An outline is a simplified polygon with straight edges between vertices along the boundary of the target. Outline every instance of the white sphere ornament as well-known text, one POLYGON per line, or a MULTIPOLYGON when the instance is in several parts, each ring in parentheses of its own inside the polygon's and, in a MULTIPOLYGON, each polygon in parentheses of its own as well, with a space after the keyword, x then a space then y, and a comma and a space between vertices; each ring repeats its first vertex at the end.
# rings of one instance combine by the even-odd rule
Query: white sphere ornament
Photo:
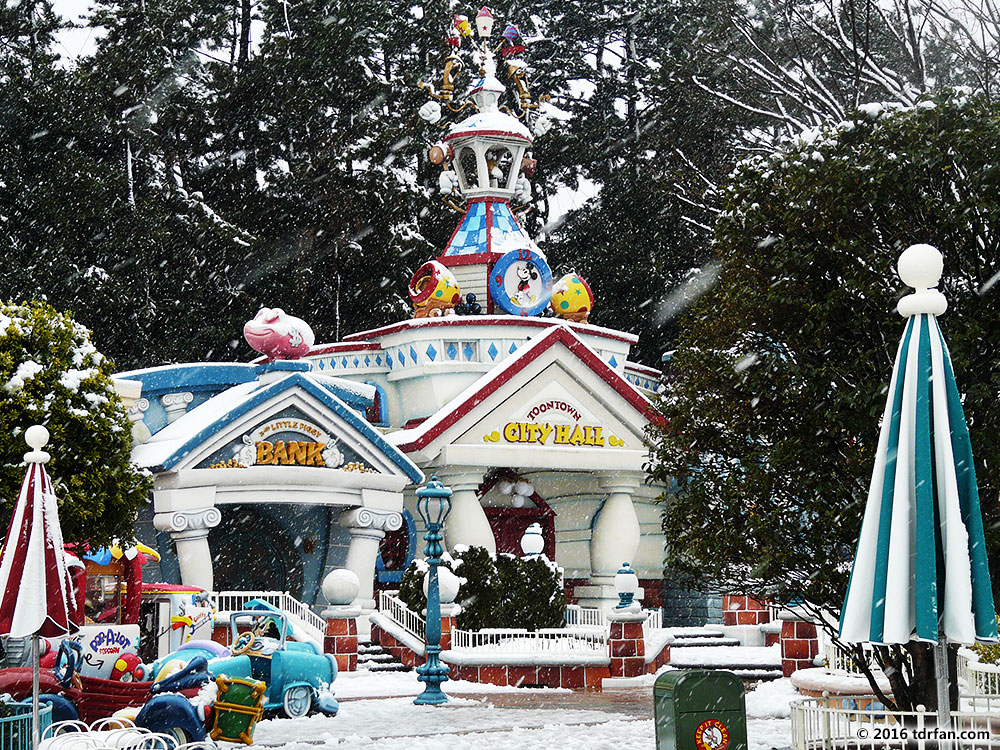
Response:
POLYGON ((500 481, 497 485, 498 491, 505 495, 511 495, 514 490, 514 484, 509 481, 500 481))
POLYGON ((940 280, 943 270, 943 256, 935 247, 925 244, 917 244, 906 249, 901 255, 897 264, 897 271, 903 282, 915 289, 914 293, 905 296, 898 301, 897 308, 898 313, 905 317, 921 314, 941 315, 947 310, 947 301, 943 294, 935 288, 940 280))
POLYGON ((544 540, 540 524, 533 523, 528 526, 523 535, 520 542, 522 551, 525 556, 532 556, 540 554, 544 549, 544 540))
POLYGON ((36 424, 30 427, 25 431, 24 436, 26 442, 33 450, 38 451, 48 443, 50 436, 48 430, 44 426, 36 424))
POLYGON ((514 490, 516 494, 528 497, 532 495, 534 491, 533 486, 528 482, 521 480, 514 485, 514 490))
MULTIPOLYGON (((438 566, 438 573, 439 600, 441 604, 453 604, 458 595, 459 589, 464 579, 456 575, 448 568, 443 566, 438 566)), ((424 575, 422 588, 425 598, 427 598, 429 586, 429 571, 424 575)))
POLYGON ((345 606, 351 604, 356 598, 360 590, 360 581, 356 573, 348 569, 334 569, 324 579, 322 583, 322 589, 324 596, 332 606, 345 606))
POLYGON ((901 255, 897 264, 897 270, 900 277, 905 284, 920 290, 936 287, 943 272, 943 257, 939 250, 929 244, 915 244, 906 249, 901 255))
POLYGON ((511 499, 511 505, 516 508, 524 507, 526 498, 519 494, 514 494, 511 499))

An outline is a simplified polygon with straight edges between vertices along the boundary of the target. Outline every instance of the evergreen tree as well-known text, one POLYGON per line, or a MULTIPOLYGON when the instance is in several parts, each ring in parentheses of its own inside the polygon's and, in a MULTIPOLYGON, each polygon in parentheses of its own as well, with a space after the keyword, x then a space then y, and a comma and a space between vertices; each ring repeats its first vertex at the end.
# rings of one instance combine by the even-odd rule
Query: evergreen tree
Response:
MULTIPOLYGON (((903 290, 893 271, 901 250, 917 241, 938 245, 946 261, 942 285, 950 306, 942 319, 971 433, 994 574, 1000 559, 997 535, 1000 457, 988 431, 1000 416, 995 395, 1000 384, 1000 366, 992 342, 1000 339, 1000 310, 992 286, 1000 259, 993 229, 1000 221, 997 136, 1000 119, 995 107, 963 95, 926 100, 911 108, 869 107, 842 124, 790 140, 774 153, 742 161, 722 193, 723 209, 714 235, 714 251, 723 269, 718 282, 686 315, 668 386, 659 406, 665 421, 651 429, 656 451, 651 476, 660 482, 679 477, 682 489, 663 507, 669 566, 701 587, 786 602, 800 602, 835 619, 843 600, 870 479, 888 380, 903 324, 893 308, 903 290)), ((914 683, 905 682, 899 649, 879 650, 898 706, 931 705, 927 652, 918 644, 907 647, 922 663, 914 683)))

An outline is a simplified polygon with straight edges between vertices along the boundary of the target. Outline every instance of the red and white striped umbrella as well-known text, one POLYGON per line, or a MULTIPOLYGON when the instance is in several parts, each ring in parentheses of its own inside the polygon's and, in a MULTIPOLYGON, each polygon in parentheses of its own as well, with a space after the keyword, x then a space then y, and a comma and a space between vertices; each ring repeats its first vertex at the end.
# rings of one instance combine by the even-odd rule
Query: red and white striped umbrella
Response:
POLYGON ((44 466, 50 455, 41 449, 49 438, 44 427, 35 426, 26 430, 25 439, 33 449, 24 455, 28 468, 0 557, 0 635, 58 637, 76 631, 79 627, 70 619, 75 610, 73 589, 65 554, 56 497, 44 466))

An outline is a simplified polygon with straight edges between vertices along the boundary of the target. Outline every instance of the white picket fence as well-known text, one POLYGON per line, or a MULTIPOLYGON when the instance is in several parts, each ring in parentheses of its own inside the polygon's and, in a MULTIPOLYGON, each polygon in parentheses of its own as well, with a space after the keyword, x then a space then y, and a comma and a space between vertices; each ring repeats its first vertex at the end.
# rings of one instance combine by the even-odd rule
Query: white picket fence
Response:
POLYGON ((326 625, 325 620, 314 612, 309 606, 291 596, 290 592, 272 591, 223 591, 213 594, 216 609, 221 612, 234 612, 244 609, 248 601, 258 599, 274 606, 288 614, 290 623, 301 629, 303 633, 322 646, 326 625))
POLYGON ((608 632, 591 629, 558 628, 533 631, 518 629, 484 629, 477 631, 453 630, 451 646, 452 651, 511 655, 518 654, 565 654, 606 655, 608 651, 608 632))
MULTIPOLYGON (((568 627, 579 626, 608 628, 609 622, 606 611, 599 609, 581 607, 577 605, 567 605, 565 612, 565 622, 568 627)), ((643 609, 647 619, 644 623, 644 629, 662 629, 662 613, 660 609, 643 609)))
POLYGON ((923 711, 905 712, 890 712, 882 708, 858 710, 859 700, 864 701, 871 697, 847 699, 831 698, 814 698, 791 703, 792 749, 797 750, 865 750, 877 748, 898 748, 908 750, 927 750, 945 747, 967 750, 1000 750, 1000 712, 953 712, 951 728, 938 728, 936 713, 923 711), (953 734, 941 734, 950 730, 953 734))

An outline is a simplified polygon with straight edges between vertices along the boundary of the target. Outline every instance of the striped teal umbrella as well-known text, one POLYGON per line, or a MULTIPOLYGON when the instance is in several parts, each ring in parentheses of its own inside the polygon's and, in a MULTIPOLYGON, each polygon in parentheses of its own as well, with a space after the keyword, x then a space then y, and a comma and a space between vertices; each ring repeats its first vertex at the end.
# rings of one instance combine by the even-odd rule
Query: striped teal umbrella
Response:
POLYGON ((913 245, 901 255, 898 266, 899 276, 917 291, 901 299, 897 309, 907 320, 892 375, 865 513, 840 624, 840 639, 851 643, 900 644, 913 640, 970 644, 978 640, 996 640, 997 629, 970 438, 948 351, 936 318, 946 310, 947 301, 936 288, 943 266, 940 252, 928 245, 913 245))

